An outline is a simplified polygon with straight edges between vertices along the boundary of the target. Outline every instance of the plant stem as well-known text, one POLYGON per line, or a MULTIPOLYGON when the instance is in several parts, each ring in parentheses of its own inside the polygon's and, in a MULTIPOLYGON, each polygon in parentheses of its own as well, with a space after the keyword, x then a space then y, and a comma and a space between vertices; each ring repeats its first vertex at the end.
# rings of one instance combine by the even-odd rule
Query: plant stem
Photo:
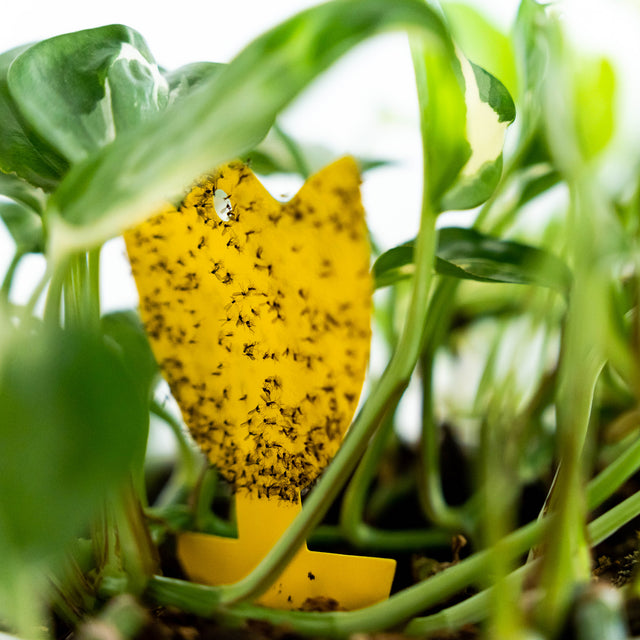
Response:
MULTIPOLYGON (((447 599, 470 584, 479 580, 492 570, 497 546, 476 553, 439 574, 392 596, 388 600, 364 609, 350 612, 312 613, 279 611, 246 604, 237 605, 225 611, 220 607, 219 592, 221 588, 207 587, 169 578, 153 577, 148 586, 147 595, 159 604, 178 607, 188 612, 203 616, 223 616, 237 620, 248 618, 268 621, 275 624, 286 624, 295 631, 335 637, 345 637, 354 632, 374 632, 397 625, 419 612, 447 599)), ((443 628, 458 628, 461 624, 480 621, 489 614, 487 604, 492 596, 492 587, 469 599, 434 615, 412 620, 405 631, 412 634, 423 634, 443 628)), ((640 513, 640 492, 630 497, 589 524, 587 529, 592 544, 597 545, 640 513)), ((509 534, 501 541, 499 550, 505 559, 514 559, 536 543, 547 530, 554 516, 533 522, 509 534)), ((505 586, 516 588, 537 563, 528 563, 505 578, 505 586)))
POLYGON ((337 454, 306 501, 301 513, 278 542, 256 568, 247 577, 235 584, 220 588, 219 595, 221 603, 228 605, 259 595, 269 587, 315 526, 317 526, 362 456, 363 451, 385 413, 393 409, 407 387, 421 350, 429 306, 429 293, 432 277, 436 235, 435 223, 436 217, 426 196, 426 188, 422 208, 420 230, 416 239, 415 254, 416 266, 411 299, 406 322, 396 350, 381 377, 349 430, 343 443, 337 454))
POLYGON ((363 521, 367 489, 383 455, 394 425, 393 414, 386 416, 370 443, 345 493, 341 506, 340 525, 348 540, 361 548, 373 548, 383 550, 397 550, 422 549, 436 546, 442 547, 450 545, 450 536, 448 532, 436 530, 415 530, 387 531, 374 528, 363 521))
POLYGON ((311 173, 307 162, 299 146, 292 137, 287 134, 278 124, 273 124, 273 132, 278 136, 290 154, 293 160, 299 175, 305 180, 309 177, 311 173))
POLYGON ((168 483, 156 501, 154 507, 163 507, 176 501, 182 494, 187 493, 194 489, 198 481, 203 463, 203 456, 191 446, 182 424, 178 418, 153 398, 150 405, 150 411, 165 422, 170 428, 177 442, 179 454, 178 468, 172 475, 168 483))
POLYGON ((25 255, 23 251, 18 248, 14 254, 4 277, 0 290, 0 295, 2 299, 3 303, 8 301, 13 280, 18 266, 23 256, 25 255))
MULTIPOLYGON (((495 587, 491 587, 458 604, 432 615, 413 619, 404 630, 405 633, 419 635, 440 631, 456 629, 465 624, 480 622, 488 616, 490 611, 490 599, 495 587)), ((588 525, 587 529, 592 546, 600 543, 634 518, 640 513, 640 494, 635 494, 618 505, 614 507, 588 525)), ((524 579, 535 570, 539 568, 540 560, 536 560, 512 572, 505 580, 505 588, 519 591, 524 579)))
POLYGON ((51 324, 58 325, 61 321, 61 308, 63 287, 69 265, 69 260, 65 258, 53 266, 48 267, 49 271, 38 286, 40 290, 36 289, 27 307, 33 309, 49 277, 51 278, 49 288, 47 293, 44 311, 44 321, 51 324))

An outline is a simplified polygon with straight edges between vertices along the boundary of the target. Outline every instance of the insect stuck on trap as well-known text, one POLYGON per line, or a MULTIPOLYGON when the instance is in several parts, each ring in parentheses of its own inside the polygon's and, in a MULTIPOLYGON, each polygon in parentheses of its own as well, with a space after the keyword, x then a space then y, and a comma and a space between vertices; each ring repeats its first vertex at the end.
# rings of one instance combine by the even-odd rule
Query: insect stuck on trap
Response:
MULTIPOLYGON (((292 200, 283 204, 272 198, 249 169, 238 162, 225 166, 193 187, 178 209, 168 207, 125 236, 141 301, 140 312, 159 363, 181 360, 182 368, 166 367, 162 369, 194 438, 235 491, 239 538, 232 540, 194 533, 179 536, 179 556, 192 580, 213 584, 232 583, 247 574, 271 548, 300 509, 300 491, 308 488, 334 456, 354 414, 364 378, 369 352, 372 281, 370 276, 368 236, 359 191, 360 178, 354 160, 345 157, 310 178, 292 200)), ((395 565, 391 560, 314 553, 303 547, 279 579, 258 601, 269 606, 291 608, 301 606, 307 597, 326 596, 339 601, 344 608, 358 608, 388 596, 395 565)))

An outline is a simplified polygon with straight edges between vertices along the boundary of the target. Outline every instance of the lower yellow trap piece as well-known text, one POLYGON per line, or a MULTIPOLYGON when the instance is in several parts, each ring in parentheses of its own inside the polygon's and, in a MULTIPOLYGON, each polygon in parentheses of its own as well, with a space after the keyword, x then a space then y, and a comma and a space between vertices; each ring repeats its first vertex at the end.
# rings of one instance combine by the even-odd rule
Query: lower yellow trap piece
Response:
MULTIPOLYGON (((293 502, 274 499, 258 498, 243 492, 236 495, 236 507, 239 539, 233 539, 198 533, 184 533, 178 537, 178 558, 191 581, 214 586, 233 583, 248 575, 274 545, 301 510, 300 498, 293 502)), ((256 602, 265 606, 283 609, 299 609, 312 598, 325 598, 334 600, 345 610, 359 609, 383 600, 389 596, 396 565, 395 560, 310 551, 305 544, 271 587, 256 602)))

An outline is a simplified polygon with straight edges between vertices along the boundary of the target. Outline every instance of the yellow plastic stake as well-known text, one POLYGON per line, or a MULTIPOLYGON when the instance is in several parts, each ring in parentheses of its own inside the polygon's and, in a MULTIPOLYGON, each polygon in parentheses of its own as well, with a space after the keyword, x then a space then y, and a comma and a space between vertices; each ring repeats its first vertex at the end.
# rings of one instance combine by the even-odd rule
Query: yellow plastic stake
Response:
MULTIPOLYGON (((222 167, 192 188, 178 208, 169 207, 124 235, 140 297, 140 311, 155 354, 193 437, 237 493, 240 534, 238 542, 189 534, 180 539, 180 555, 192 579, 216 585, 239 580, 265 555, 299 510, 299 492, 311 484, 333 457, 353 416, 362 387, 369 351, 372 283, 369 268, 369 243, 359 189, 360 177, 354 160, 345 157, 312 176, 289 203, 275 201, 246 166, 238 162, 222 167), (204 563, 196 557, 217 557, 216 566, 231 548, 235 549, 228 571, 203 574, 204 563)), ((285 600, 270 591, 260 601, 281 607, 297 606, 317 594, 360 607, 388 596, 392 577, 390 561, 313 553, 303 548, 279 582, 285 600), (380 583, 382 566, 389 579, 380 583)))
MULTIPOLYGON (((331 606, 327 599, 333 600, 342 608, 348 610, 358 609, 388 598, 395 570, 395 560, 309 551, 305 544, 276 581, 256 602, 269 607, 287 609, 302 608, 316 599, 325 599, 324 606, 331 606)), ((186 572, 193 581, 214 586, 233 583, 248 575, 276 542, 301 509, 299 499, 293 502, 259 499, 241 491, 236 496, 236 505, 239 539, 231 539, 197 533, 182 534, 178 540, 178 557, 186 572)))

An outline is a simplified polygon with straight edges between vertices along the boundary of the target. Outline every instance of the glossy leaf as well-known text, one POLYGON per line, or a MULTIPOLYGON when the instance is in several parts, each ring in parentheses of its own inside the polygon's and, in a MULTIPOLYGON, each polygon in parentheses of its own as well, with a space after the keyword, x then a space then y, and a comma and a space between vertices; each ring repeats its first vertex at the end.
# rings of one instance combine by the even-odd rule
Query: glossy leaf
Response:
MULTIPOLYGON (((438 274, 465 279, 488 282, 499 282, 521 284, 534 284, 566 292, 570 286, 571 274, 564 262, 549 252, 527 245, 511 241, 499 240, 471 229, 450 227, 439 230, 435 269, 438 274)), ((374 265, 373 270, 377 288, 382 287, 411 276, 413 272, 413 240, 390 250, 381 255, 374 265)))
POLYGON ((2 174, 12 174, 32 185, 50 191, 57 185, 67 167, 66 162, 46 145, 37 140, 24 121, 9 91, 7 77, 9 66, 18 55, 26 50, 29 46, 23 46, 6 52, 0 55, 0 121, 2 125, 0 129, 0 193, 14 197, 4 190, 8 187, 13 188, 15 181, 11 184, 12 175, 7 177, 2 174))
POLYGON ((178 202, 186 187, 200 175, 230 159, 245 155, 265 136, 277 114, 316 77, 352 47, 366 38, 384 31, 410 28, 417 38, 420 33, 430 45, 439 48, 441 57, 452 67, 454 57, 453 46, 439 14, 420 0, 400 0, 391 4, 384 0, 349 0, 324 4, 300 13, 255 40, 234 60, 199 89, 136 130, 135 134, 119 139, 100 153, 73 169, 50 203, 50 227, 57 252, 94 246, 140 221, 169 201, 178 202))
POLYGON ((129 472, 134 453, 144 446, 148 414, 120 357, 98 336, 66 330, 52 329, 36 335, 5 329, 0 370, 0 465, 0 554, 12 553, 26 561, 37 561, 59 556, 73 537, 82 534, 106 497, 118 488, 129 472))
POLYGON ((40 217, 30 209, 16 202, 4 202, 0 201, 0 218, 5 225, 13 239, 19 252, 21 253, 34 252, 42 252, 44 249, 44 238, 42 221, 40 217))
POLYGON ((22 115, 37 134, 70 162, 77 162, 112 141, 116 135, 133 128, 166 106, 168 99, 168 83, 160 73, 142 37, 130 28, 119 25, 112 25, 58 36, 40 42, 32 46, 15 59, 7 76, 10 92, 22 115))

